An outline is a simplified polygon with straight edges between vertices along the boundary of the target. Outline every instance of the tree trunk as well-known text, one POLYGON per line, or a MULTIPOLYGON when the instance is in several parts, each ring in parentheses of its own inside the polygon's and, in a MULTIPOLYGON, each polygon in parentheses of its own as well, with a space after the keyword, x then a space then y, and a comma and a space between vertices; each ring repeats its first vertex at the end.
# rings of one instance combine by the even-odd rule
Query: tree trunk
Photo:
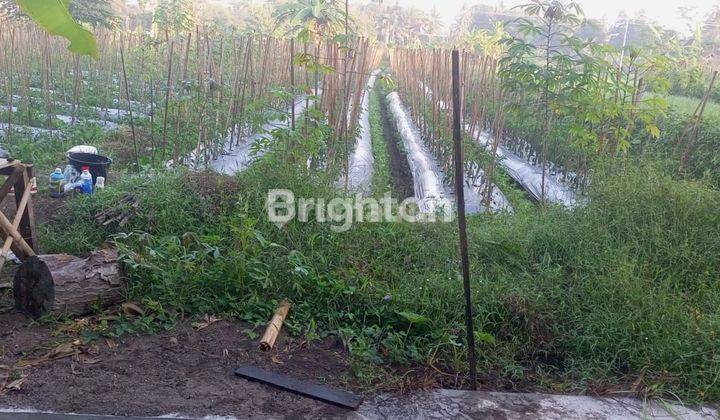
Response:
POLYGON ((89 257, 85 259, 65 254, 35 256, 27 258, 17 270, 14 280, 14 295, 16 308, 37 317, 50 313, 56 315, 84 315, 96 308, 103 308, 122 302, 125 282, 116 250, 107 249, 93 252, 89 257))

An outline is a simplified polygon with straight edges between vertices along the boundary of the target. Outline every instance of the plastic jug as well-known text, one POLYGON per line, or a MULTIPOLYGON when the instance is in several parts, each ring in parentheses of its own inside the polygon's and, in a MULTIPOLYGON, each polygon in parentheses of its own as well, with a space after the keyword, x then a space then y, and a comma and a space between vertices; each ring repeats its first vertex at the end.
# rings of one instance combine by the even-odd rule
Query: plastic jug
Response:
POLYGON ((82 172, 80 176, 82 184, 82 194, 93 194, 93 181, 92 176, 89 170, 89 167, 85 166, 82 168, 82 172))
POLYGON ((63 185, 65 180, 65 176, 60 168, 56 168, 50 176, 50 180, 51 196, 54 198, 62 197, 63 193, 63 185))

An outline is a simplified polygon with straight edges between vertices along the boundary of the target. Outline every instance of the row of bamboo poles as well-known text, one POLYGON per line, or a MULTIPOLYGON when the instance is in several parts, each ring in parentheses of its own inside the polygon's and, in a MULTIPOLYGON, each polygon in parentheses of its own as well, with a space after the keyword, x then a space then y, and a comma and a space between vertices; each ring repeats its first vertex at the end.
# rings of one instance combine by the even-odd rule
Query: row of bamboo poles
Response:
POLYGON ((322 89, 328 89, 324 95, 321 108, 325 109, 329 124, 332 128, 333 134, 330 138, 334 140, 328 147, 328 164, 336 167, 340 155, 344 175, 347 180, 349 168, 348 156, 355 142, 357 129, 361 111, 361 102, 366 84, 372 70, 379 64, 380 56, 368 39, 357 38, 351 41, 347 48, 335 43, 326 45, 326 51, 329 58, 327 65, 337 70, 326 74, 322 89))
MULTIPOLYGON (((189 154, 195 157, 195 164, 205 164, 255 130, 273 114, 294 113, 293 103, 299 98, 313 99, 316 108, 325 115, 332 132, 329 142, 329 157, 348 150, 358 120, 360 99, 368 73, 380 60, 368 39, 353 38, 345 45, 319 39, 305 42, 295 40, 221 33, 198 26, 194 30, 179 34, 162 33, 155 35, 140 31, 96 31, 99 59, 78 56, 69 52, 63 39, 49 36, 29 23, 15 22, 0 31, 0 104, 17 108, 17 112, 0 112, 3 121, 11 125, 24 125, 53 130, 60 128, 55 115, 71 115, 72 122, 116 115, 129 125, 136 154, 149 154, 153 160, 180 162, 189 154)), ((295 114, 285 119, 295 129, 295 114)))
MULTIPOLYGON (((411 115, 427 146, 437 159, 444 173, 452 173, 453 163, 451 57, 451 51, 439 49, 431 50, 405 49, 395 49, 390 56, 390 65, 400 93, 409 109, 411 115)), ((498 56, 478 54, 463 50, 460 57, 460 66, 464 123, 462 126, 463 136, 467 145, 475 149, 483 133, 489 130, 492 136, 490 147, 492 151, 484 165, 469 160, 465 161, 465 172, 469 179, 482 179, 483 202, 488 210, 492 194, 492 179, 496 164, 495 153, 503 137, 505 114, 503 105, 506 98, 497 77, 498 56)))

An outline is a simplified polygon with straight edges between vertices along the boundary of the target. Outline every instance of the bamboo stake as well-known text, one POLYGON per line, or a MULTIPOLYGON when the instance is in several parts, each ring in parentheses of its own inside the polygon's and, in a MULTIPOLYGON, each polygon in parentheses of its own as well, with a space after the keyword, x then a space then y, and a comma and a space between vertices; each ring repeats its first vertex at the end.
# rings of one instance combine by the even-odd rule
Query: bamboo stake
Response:
POLYGON ((272 317, 260 342, 260 349, 263 351, 268 351, 272 349, 278 336, 290 308, 290 303, 287 301, 282 301, 272 317))
POLYGON ((172 68, 173 60, 174 42, 174 38, 170 40, 170 46, 168 56, 168 61, 166 81, 166 91, 164 104, 163 121, 162 144, 162 161, 165 161, 165 156, 167 145, 167 134, 168 114, 169 102, 172 89, 172 68))
POLYGON ((127 78, 126 66, 125 65, 123 40, 121 38, 120 45, 120 53, 125 91, 126 96, 132 136, 134 153, 136 170, 139 171, 140 169, 136 135, 131 103, 127 78))

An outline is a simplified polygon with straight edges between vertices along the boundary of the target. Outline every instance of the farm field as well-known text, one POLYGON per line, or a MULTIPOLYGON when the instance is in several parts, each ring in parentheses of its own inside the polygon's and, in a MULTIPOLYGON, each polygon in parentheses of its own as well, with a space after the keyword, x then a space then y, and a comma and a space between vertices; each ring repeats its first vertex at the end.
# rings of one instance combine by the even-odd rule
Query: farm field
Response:
POLYGON ((670 48, 673 36, 660 45, 615 47, 581 34, 585 15, 576 3, 539 0, 515 9, 506 24, 484 29, 458 18, 458 27, 431 29, 429 14, 418 28, 411 8, 372 2, 363 5, 330 0, 228 2, 213 6, 187 0, 162 0, 146 3, 76 0, 56 13, 72 31, 49 35, 41 1, 0 2, 0 145, 2 149, 2 268, 0 272, 0 407, 94 414, 322 418, 347 416, 349 411, 234 377, 233 370, 244 364, 369 398, 439 388, 626 397, 696 406, 720 403, 720 113, 713 63, 705 50, 670 48), (272 328, 278 336, 265 352, 258 348, 272 328), (38 191, 25 193, 31 174, 38 191), (463 238, 467 240, 467 263, 462 260, 463 238), (277 326, 270 320, 287 307, 277 326), (50 177, 60 167, 62 182, 50 177))

